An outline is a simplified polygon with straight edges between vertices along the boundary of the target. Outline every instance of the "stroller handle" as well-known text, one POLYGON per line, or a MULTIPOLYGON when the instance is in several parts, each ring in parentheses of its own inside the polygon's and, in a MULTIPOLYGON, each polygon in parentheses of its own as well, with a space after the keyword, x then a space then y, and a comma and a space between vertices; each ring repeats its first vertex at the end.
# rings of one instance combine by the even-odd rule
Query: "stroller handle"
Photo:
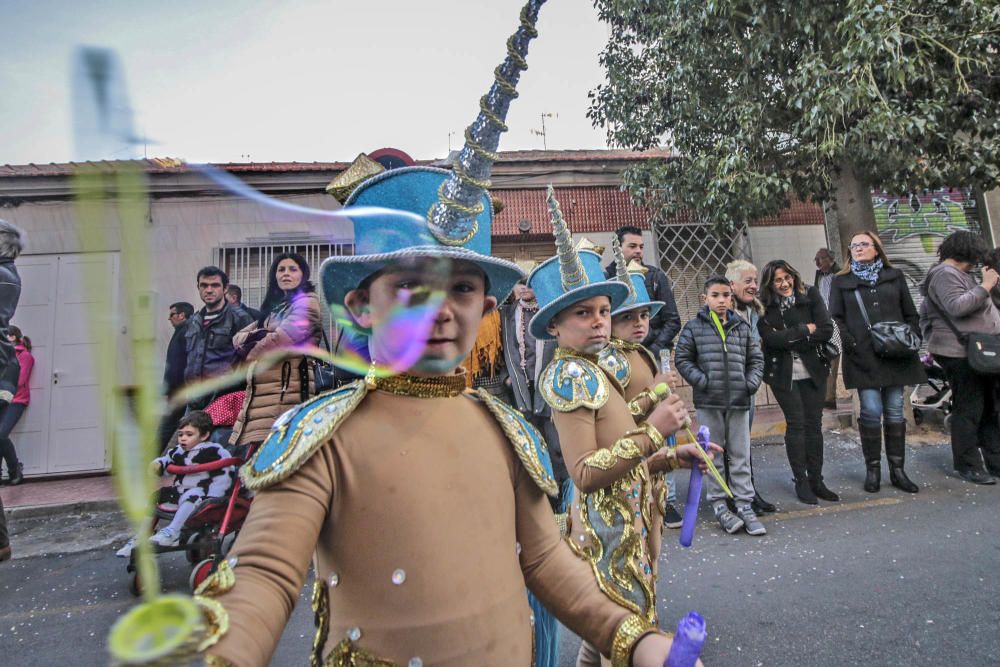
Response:
POLYGON ((171 474, 192 474, 202 472, 208 472, 231 466, 238 466, 244 463, 243 458, 231 457, 208 463, 188 466, 183 466, 170 464, 166 466, 165 472, 171 474))

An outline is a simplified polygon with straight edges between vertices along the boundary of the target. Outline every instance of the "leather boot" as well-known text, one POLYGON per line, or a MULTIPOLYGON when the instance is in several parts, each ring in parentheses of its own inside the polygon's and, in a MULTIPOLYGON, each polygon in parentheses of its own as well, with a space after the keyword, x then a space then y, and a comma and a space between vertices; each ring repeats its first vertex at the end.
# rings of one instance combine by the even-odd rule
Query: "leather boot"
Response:
POLYGON ((909 479, 904 470, 905 456, 905 422, 899 423, 884 423, 886 456, 889 465, 890 479, 892 485, 907 493, 915 493, 919 492, 919 487, 909 479))
POLYGON ((14 471, 10 475, 9 484, 13 486, 21 484, 23 481, 23 463, 17 463, 14 471))
POLYGON ((795 492, 800 501, 804 503, 814 505, 818 504, 818 500, 811 487, 808 476, 803 473, 795 475, 795 492))
POLYGON ((881 467, 882 430, 879 424, 871 424, 859 421, 858 428, 861 439, 861 444, 866 467, 866 476, 863 489, 867 492, 872 493, 878 492, 880 488, 881 467))
POLYGON ((755 513, 773 513, 777 509, 775 505, 767 501, 758 493, 755 478, 752 459, 750 456, 751 484, 754 489, 754 498, 751 503, 751 507, 755 513))

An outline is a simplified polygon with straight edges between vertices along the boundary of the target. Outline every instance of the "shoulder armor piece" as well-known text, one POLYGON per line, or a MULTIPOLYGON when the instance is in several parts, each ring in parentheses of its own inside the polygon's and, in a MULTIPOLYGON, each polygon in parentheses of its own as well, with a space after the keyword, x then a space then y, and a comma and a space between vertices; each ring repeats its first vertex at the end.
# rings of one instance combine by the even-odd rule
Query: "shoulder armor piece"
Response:
POLYGON ((558 497, 559 489, 555 479, 547 446, 541 433, 517 410, 480 388, 476 393, 479 399, 496 419, 513 446, 515 452, 531 477, 542 491, 552 497, 558 497))
POLYGON ((240 475, 245 486, 252 490, 258 490, 272 485, 288 477, 304 464, 326 441, 361 402, 368 392, 364 382, 360 380, 331 391, 321 394, 285 412, 274 423, 269 434, 253 457, 241 468, 240 475))
POLYGON ((615 342, 612 342, 603 349, 598 357, 598 365, 614 377, 621 385, 624 388, 628 386, 631 376, 631 364, 623 348, 615 342))
POLYGON ((554 359, 543 372, 540 383, 543 397, 549 406, 561 412, 569 412, 582 407, 596 410, 604 406, 610 395, 610 380, 603 370, 596 364, 585 358, 573 356, 567 356, 554 359))

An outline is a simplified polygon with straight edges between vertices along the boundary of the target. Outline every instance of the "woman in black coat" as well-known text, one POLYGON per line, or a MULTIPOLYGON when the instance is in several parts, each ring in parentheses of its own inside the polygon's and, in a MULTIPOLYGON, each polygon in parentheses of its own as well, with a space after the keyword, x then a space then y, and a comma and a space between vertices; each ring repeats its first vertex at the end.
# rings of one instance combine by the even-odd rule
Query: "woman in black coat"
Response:
POLYGON ((784 260, 774 260, 763 267, 761 300, 766 310, 757 325, 761 337, 765 361, 764 380, 771 388, 784 414, 786 421, 785 447, 795 481, 796 496, 804 503, 817 504, 817 498, 832 501, 839 501, 839 496, 825 486, 822 475, 823 453, 822 416, 830 365, 819 349, 833 336, 833 324, 818 288, 805 286, 799 273, 784 260))
POLYGON ((918 331, 919 317, 902 272, 892 267, 877 234, 867 231, 855 235, 850 242, 851 262, 832 281, 830 297, 830 311, 839 328, 844 349, 842 363, 845 386, 850 389, 857 389, 860 403, 859 432, 866 466, 865 491, 874 493, 880 489, 882 436, 884 430, 885 448, 892 485, 912 494, 919 490, 904 472, 905 453, 905 420, 903 412, 903 386, 926 382, 926 375, 916 353, 907 358, 897 359, 877 356, 874 351, 869 330, 858 302, 860 296, 871 324, 887 321, 906 322, 914 332, 918 331))

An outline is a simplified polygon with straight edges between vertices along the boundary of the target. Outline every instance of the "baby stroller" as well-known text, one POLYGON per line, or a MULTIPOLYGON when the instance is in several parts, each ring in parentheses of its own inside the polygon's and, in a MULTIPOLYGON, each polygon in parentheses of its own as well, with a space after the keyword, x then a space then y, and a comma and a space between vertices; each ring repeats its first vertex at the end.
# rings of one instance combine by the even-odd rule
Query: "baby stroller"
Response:
MULTIPOLYGON (((155 554, 178 551, 184 551, 192 568, 188 582, 193 592, 215 569, 228 552, 227 538, 238 534, 249 511, 252 498, 237 476, 226 497, 210 497, 202 499, 181 530, 180 540, 177 546, 165 547, 152 545, 155 554)), ((237 453, 232 457, 209 463, 191 466, 167 465, 166 472, 172 474, 190 474, 215 470, 228 466, 240 466, 252 456, 254 447, 248 447, 246 451, 237 453)), ((165 487, 159 491, 151 529, 155 532, 157 524, 161 521, 169 522, 178 506, 169 501, 173 489, 165 487)), ((129 575, 129 591, 136 596, 141 595, 141 580, 138 573, 134 550, 131 551, 126 569, 129 575)))
POLYGON ((943 368, 934 361, 932 355, 926 353, 921 358, 928 379, 927 383, 915 386, 910 398, 913 409, 914 419, 917 424, 921 424, 930 413, 939 412, 943 417, 943 424, 946 430, 950 430, 950 426, 952 407, 952 391, 943 368))

